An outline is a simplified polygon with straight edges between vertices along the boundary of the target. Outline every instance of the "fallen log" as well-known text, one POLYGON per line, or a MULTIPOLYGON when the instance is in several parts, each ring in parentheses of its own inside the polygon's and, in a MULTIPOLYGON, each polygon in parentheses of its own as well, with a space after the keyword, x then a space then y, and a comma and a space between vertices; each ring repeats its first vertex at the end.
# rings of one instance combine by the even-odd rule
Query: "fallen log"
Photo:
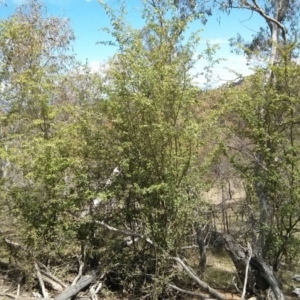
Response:
POLYGON ((75 296, 82 290, 88 286, 93 282, 96 277, 96 271, 92 271, 91 274, 83 276, 79 280, 76 284, 77 285, 70 286, 66 289, 59 295, 54 299, 56 300, 70 300, 75 296))

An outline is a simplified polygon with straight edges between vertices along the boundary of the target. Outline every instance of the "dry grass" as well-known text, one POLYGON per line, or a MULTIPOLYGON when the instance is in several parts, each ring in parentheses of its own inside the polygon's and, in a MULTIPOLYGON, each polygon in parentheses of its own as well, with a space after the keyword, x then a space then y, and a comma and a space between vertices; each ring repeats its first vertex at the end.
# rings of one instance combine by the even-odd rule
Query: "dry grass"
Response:
POLYGON ((222 251, 216 252, 208 251, 207 256, 207 266, 205 274, 203 280, 215 288, 224 290, 231 289, 232 285, 232 280, 234 276, 237 276, 235 268, 230 258, 226 252, 222 251))

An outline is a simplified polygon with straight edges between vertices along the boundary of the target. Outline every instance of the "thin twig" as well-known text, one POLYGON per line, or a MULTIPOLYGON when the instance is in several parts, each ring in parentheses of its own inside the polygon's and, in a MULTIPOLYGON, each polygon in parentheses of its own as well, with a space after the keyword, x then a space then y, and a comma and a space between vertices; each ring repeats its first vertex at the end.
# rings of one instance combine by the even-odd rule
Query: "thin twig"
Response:
POLYGON ((28 250, 22 245, 7 238, 5 238, 4 241, 9 245, 17 249, 20 249, 25 252, 28 252, 28 250))
POLYGON ((6 293, 0 293, 1 298, 3 296, 4 297, 8 297, 14 299, 16 299, 16 296, 6 293))
POLYGON ((98 300, 98 298, 97 294, 95 290, 95 286, 91 286, 90 291, 91 299, 94 300, 98 300))
POLYGON ((73 281, 71 285, 71 286, 75 286, 77 282, 80 278, 82 276, 82 272, 83 270, 84 264, 78 256, 79 267, 78 274, 73 281))
POLYGON ((41 270, 42 275, 46 276, 47 277, 63 287, 63 288, 67 288, 67 285, 64 283, 59 279, 51 273, 49 271, 41 270))
POLYGON ((97 294, 99 292, 102 287, 103 283, 101 281, 95 291, 97 294))
POLYGON ((150 239, 145 237, 144 235, 130 231, 131 230, 126 230, 120 229, 110 226, 109 225, 105 223, 100 221, 96 221, 95 223, 101 225, 101 226, 106 228, 112 231, 125 235, 133 237, 137 237, 145 240, 152 245, 154 245, 154 243, 150 239))
POLYGON ((247 245, 248 249, 248 254, 249 256, 247 262, 245 273, 244 285, 243 290, 242 297, 241 295, 241 300, 244 300, 246 292, 247 283, 248 277, 248 273, 250 262, 252 255, 252 249, 250 244, 248 241, 247 245))
POLYGON ((16 299, 17 298, 19 298, 20 294, 20 284, 18 284, 17 289, 16 299))
POLYGON ((238 293, 242 294, 242 291, 238 288, 236 280, 236 276, 235 275, 232 279, 232 285, 238 293))
POLYGON ((200 247, 197 245, 191 245, 189 246, 183 246, 179 248, 183 250, 186 249, 197 249, 200 247))
POLYGON ((179 292, 194 296, 199 297, 199 298, 205 300, 203 299, 207 299, 209 298, 205 295, 201 293, 198 293, 182 289, 174 285, 170 284, 167 285, 172 289, 179 291, 179 292))

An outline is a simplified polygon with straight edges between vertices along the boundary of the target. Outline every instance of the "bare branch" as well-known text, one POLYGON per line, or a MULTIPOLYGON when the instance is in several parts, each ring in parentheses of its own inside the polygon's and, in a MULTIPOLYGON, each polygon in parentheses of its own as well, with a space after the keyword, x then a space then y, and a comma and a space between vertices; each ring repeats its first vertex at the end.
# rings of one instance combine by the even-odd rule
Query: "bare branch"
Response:
POLYGON ((6 293, 0 293, 1 298, 2 296, 5 297, 12 298, 13 299, 17 299, 17 297, 13 295, 6 293))
POLYGON ((10 246, 14 247, 16 249, 21 249, 23 251, 28 252, 28 250, 22 245, 16 242, 9 240, 11 239, 5 238, 4 240, 6 244, 8 244, 10 246))
POLYGON ((241 298, 241 300, 244 300, 246 292, 247 283, 248 277, 248 273, 250 262, 252 255, 252 249, 250 244, 249 241, 247 245, 248 247, 248 255, 249 255, 246 266, 245 277, 243 291, 241 298))
POLYGON ((34 264, 39 282, 41 289, 43 297, 46 298, 48 297, 48 295, 45 289, 45 287, 42 277, 40 270, 37 263, 35 262, 34 264))
POLYGON ((75 286, 78 280, 81 278, 84 265, 84 264, 80 258, 78 258, 79 266, 78 274, 73 281, 71 285, 71 286, 75 286))
MULTIPOLYGON (((59 284, 64 288, 68 287, 67 286, 67 285, 55 276, 47 269, 45 270, 41 270, 42 275, 49 277, 51 279, 59 284)), ((43 267, 45 267, 44 265, 43 267)))
POLYGON ((195 274, 195 273, 190 270, 189 267, 187 267, 181 259, 177 257, 171 257, 171 259, 172 259, 179 263, 185 270, 192 279, 202 288, 207 292, 214 297, 219 300, 225 300, 225 296, 219 293, 219 292, 212 288, 207 284, 199 279, 195 274))
POLYGON ((184 249, 182 250, 189 249, 197 249, 200 247, 197 245, 191 245, 189 246, 183 246, 179 249, 184 249))
POLYGON ((97 293, 101 290, 103 284, 101 281, 98 285, 98 286, 95 290, 96 294, 97 293))
POLYGON ((97 294, 95 290, 95 287, 93 286, 90 287, 90 291, 91 299, 94 300, 98 300, 98 298, 97 294))
POLYGON ((266 14, 264 10, 260 7, 256 0, 252 0, 252 1, 254 4, 254 6, 250 4, 249 4, 246 0, 245 5, 249 6, 250 9, 255 11, 259 13, 267 22, 270 22, 276 24, 282 31, 283 36, 285 43, 286 41, 286 30, 284 26, 277 20, 266 14))
POLYGON ((172 289, 179 291, 179 292, 194 296, 195 296, 201 299, 206 300, 209 298, 205 295, 201 293, 198 293, 185 290, 178 287, 174 285, 170 284, 167 285, 172 289))
POLYGON ((18 283, 17 288, 16 298, 19 298, 20 294, 20 283, 19 285, 18 283))
POLYGON ((118 229, 114 227, 110 226, 107 224, 101 221, 97 221, 94 223, 101 225, 101 226, 106 228, 117 233, 121 233, 119 234, 130 236, 136 238, 140 238, 145 240, 152 245, 154 245, 153 241, 150 239, 145 237, 144 235, 133 232, 129 230, 118 229))

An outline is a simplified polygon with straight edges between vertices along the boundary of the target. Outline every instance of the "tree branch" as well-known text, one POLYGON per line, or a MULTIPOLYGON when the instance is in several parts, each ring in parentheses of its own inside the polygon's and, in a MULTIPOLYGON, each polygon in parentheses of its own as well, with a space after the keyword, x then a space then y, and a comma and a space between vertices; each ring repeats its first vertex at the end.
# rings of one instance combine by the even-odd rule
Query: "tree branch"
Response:
POLYGON ((79 268, 77 276, 76 276, 71 285, 71 286, 75 286, 78 280, 81 278, 84 265, 84 264, 80 258, 78 258, 79 268))
POLYGON ((45 287, 42 277, 40 270, 37 263, 35 262, 34 264, 39 282, 41 289, 43 297, 46 298, 48 297, 48 295, 45 289, 45 287))
POLYGON ((150 239, 145 237, 144 235, 133 232, 129 230, 126 230, 120 229, 110 226, 107 224, 101 221, 95 221, 95 223, 101 225, 101 226, 106 228, 111 231, 113 231, 120 234, 130 236, 136 238, 136 237, 139 238, 146 240, 149 244, 154 245, 153 241, 150 239))
POLYGON ((46 267, 47 266, 45 266, 41 264, 44 269, 45 267, 45 270, 41 270, 42 275, 49 277, 51 279, 62 286, 63 288, 67 288, 67 285, 51 273, 46 267))
POLYGON ((201 293, 198 293, 185 290, 178 287, 174 285, 170 284, 167 285, 170 287, 170 288, 180 292, 183 293, 190 295, 195 296, 201 299, 206 300, 209 298, 205 295, 201 293))
POLYGON ((225 296, 219 293, 219 292, 212 288, 207 284, 199 279, 184 263, 180 258, 176 257, 171 257, 171 259, 172 259, 179 263, 193 280, 202 288, 207 292, 214 297, 219 300, 225 300, 225 296))
POLYGON ((246 0, 245 5, 249 5, 250 9, 255 11, 258 12, 268 23, 268 21, 276 24, 282 31, 283 36, 285 43, 286 41, 286 30, 284 26, 277 20, 273 18, 266 14, 264 10, 260 7, 256 0, 252 0, 252 1, 254 4, 254 6, 250 4, 249 4, 246 0))
POLYGON ((248 241, 248 254, 249 256, 247 261, 245 273, 245 277, 243 291, 241 298, 241 300, 244 300, 246 292, 247 283, 248 277, 248 273, 251 257, 252 259, 252 249, 250 244, 248 241))

